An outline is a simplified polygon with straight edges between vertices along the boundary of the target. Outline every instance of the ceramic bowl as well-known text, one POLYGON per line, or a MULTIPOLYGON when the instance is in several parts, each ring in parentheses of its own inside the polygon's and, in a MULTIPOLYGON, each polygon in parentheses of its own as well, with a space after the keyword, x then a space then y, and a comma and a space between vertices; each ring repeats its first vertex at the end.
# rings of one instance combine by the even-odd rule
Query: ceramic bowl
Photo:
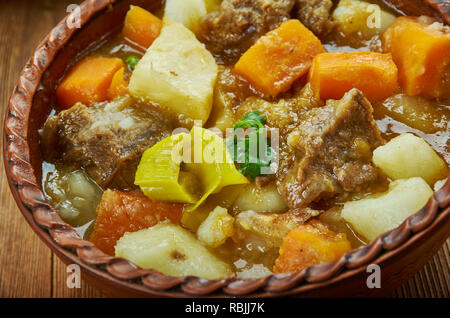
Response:
MULTIPOLYGON (((71 226, 65 223, 44 196, 41 185, 42 177, 38 130, 43 124, 50 112, 50 106, 55 102, 54 89, 68 68, 91 46, 110 33, 121 27, 130 3, 141 6, 149 10, 157 10, 161 5, 161 1, 143 0, 92 0, 81 3, 81 29, 74 25, 76 10, 56 26, 37 48, 21 73, 6 110, 3 139, 4 162, 11 191, 21 212, 37 235, 66 263, 74 263, 80 265, 83 277, 94 286, 111 296, 180 297, 201 296, 222 297, 233 296, 269 297, 282 296, 316 296, 320 297, 347 296, 376 296, 387 295, 421 269, 450 235, 450 178, 441 190, 435 193, 426 206, 408 219, 399 227, 380 236, 368 245, 349 252, 334 262, 309 267, 297 273, 268 276, 260 279, 246 279, 232 278, 210 281, 196 277, 168 277, 154 270, 143 270, 125 260, 104 254, 90 242, 83 240, 71 226), (382 268, 381 289, 366 287, 368 264, 378 264, 382 268)), ((428 14, 449 24, 450 3, 433 0, 386 1, 389 5, 408 15, 428 14)))

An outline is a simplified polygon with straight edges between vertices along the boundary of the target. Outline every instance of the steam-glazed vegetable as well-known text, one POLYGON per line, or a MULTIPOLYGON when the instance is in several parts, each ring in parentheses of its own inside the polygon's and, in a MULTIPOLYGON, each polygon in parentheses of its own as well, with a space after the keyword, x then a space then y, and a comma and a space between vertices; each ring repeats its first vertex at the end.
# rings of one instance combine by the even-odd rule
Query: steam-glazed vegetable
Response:
POLYGON ((123 30, 123 34, 126 39, 130 40, 143 48, 148 48, 159 35, 161 31, 162 26, 162 22, 160 19, 149 12, 139 7, 135 6, 131 6, 126 16, 123 30))
POLYGON ((245 78, 253 85, 264 93, 270 96, 276 96, 281 92, 287 91, 295 80, 306 74, 315 55, 326 52, 318 38, 297 20, 291 20, 285 22, 278 28, 261 37, 240 59, 234 67, 234 71, 245 78))
POLYGON ((165 139, 146 151, 142 158, 137 171, 135 182, 149 198, 156 200, 173 201, 194 204, 186 209, 193 212, 210 194, 220 191, 224 186, 247 183, 247 179, 236 170, 222 139, 212 132, 195 126, 189 134, 178 134, 165 139), (183 165, 183 171, 180 170, 183 165))
POLYGON ((369 240, 373 240, 379 235, 400 225, 406 218, 420 210, 426 203, 433 193, 428 184, 421 178, 413 178, 409 179, 402 179, 392 182, 389 186, 388 192, 357 201, 349 202, 345 203, 342 213, 342 217, 353 226, 355 230, 369 240))
POLYGON ((424 17, 417 18, 411 17, 399 17, 383 35, 383 47, 384 51, 392 53, 393 58, 399 69, 399 75, 400 83, 407 95, 419 95, 421 94, 437 98, 441 97, 450 98, 450 27, 442 24, 430 18, 424 17))
POLYGON ((387 144, 376 149, 373 153, 373 161, 375 165, 382 169, 385 174, 394 180, 399 179, 405 179, 413 177, 421 177, 431 186, 437 181, 445 178, 448 174, 448 169, 446 164, 426 142, 422 139, 409 133, 405 133, 391 140, 387 144))
POLYGON ((165 223, 161 223, 152 227, 132 233, 126 233, 118 242, 115 248, 115 255, 129 260, 141 267, 155 269, 167 275, 174 276, 180 276, 193 275, 208 279, 217 279, 232 275, 231 267, 215 256, 190 233, 186 230, 178 226, 165 223))
POLYGON ((51 203, 55 205, 64 221, 74 226, 81 226, 96 218, 96 208, 100 200, 102 193, 102 189, 81 170, 71 172, 67 172, 55 170, 55 171, 47 175, 47 179, 45 183, 45 191, 51 203))
POLYGON ((339 99, 343 97, 346 92, 353 88, 357 88, 362 91, 367 98, 372 101, 383 99, 393 94, 397 87, 397 68, 392 59, 391 55, 372 52, 336 52, 332 53, 326 53, 317 55, 313 60, 309 75, 312 90, 323 99, 339 99))
POLYGON ((206 49, 203 44, 198 41, 193 33, 181 24, 165 18, 161 33, 137 65, 130 79, 129 90, 134 97, 143 98, 148 101, 156 103, 169 109, 177 115, 185 116, 194 120, 201 120, 204 124, 209 116, 212 106, 213 90, 218 71, 216 63, 211 54, 206 49))
MULTIPOLYGON (((81 60, 72 61, 55 92, 56 103, 40 133, 43 164, 43 188, 47 197, 63 218, 106 254, 124 258, 140 266, 173 276, 195 275, 207 279, 220 279, 228 277, 260 278, 270 274, 300 271, 309 266, 338 259, 352 248, 367 244, 381 234, 394 228, 426 205, 434 190, 440 189, 448 179, 450 158, 450 45, 449 27, 429 17, 403 17, 377 0, 150 0, 142 6, 161 9, 150 12, 132 5, 125 17, 122 30, 114 31, 80 54, 81 60)), ((52 90, 44 80, 45 91, 52 90)))
POLYGON ((341 256, 346 252, 350 250, 350 244, 345 234, 339 234, 332 231, 319 221, 313 220, 303 225, 302 225, 291 231, 286 236, 280 249, 280 255, 275 262, 274 271, 276 273, 296 272, 301 270, 310 265, 333 261, 341 256))
POLYGON ((106 100, 108 91, 114 76, 124 65, 123 60, 116 58, 94 57, 87 57, 75 65, 59 86, 56 92, 59 107, 63 109, 69 108, 79 102, 88 105, 97 102, 101 102, 106 100))
POLYGON ((234 231, 233 227, 234 219, 233 217, 229 215, 226 209, 219 206, 215 208, 201 224, 197 231, 197 236, 199 240, 208 246, 213 247, 217 247, 223 244, 228 238, 232 236, 234 231))
POLYGON ((396 20, 394 15, 382 9, 378 6, 370 2, 355 0, 340 0, 338 5, 333 12, 333 19, 339 23, 340 29, 346 36, 360 37, 363 39, 369 39, 375 35, 378 35, 382 33, 396 20))
POLYGON ((164 18, 169 18, 176 21, 182 23, 186 27, 195 33, 198 31, 201 18, 211 11, 218 9, 217 0, 167 0, 165 4, 164 14, 164 18))

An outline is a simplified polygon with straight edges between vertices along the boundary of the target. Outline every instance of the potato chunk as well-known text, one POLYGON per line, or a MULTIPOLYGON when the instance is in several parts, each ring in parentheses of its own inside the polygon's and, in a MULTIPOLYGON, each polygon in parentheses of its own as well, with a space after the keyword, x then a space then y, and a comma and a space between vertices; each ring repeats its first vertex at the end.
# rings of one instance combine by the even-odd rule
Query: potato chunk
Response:
POLYGON ((186 27, 195 33, 198 31, 200 19, 204 16, 211 10, 218 8, 216 0, 166 0, 164 15, 165 18, 169 18, 181 23, 186 27))
POLYGON ((375 149, 373 153, 373 163, 377 166, 388 176, 393 179, 402 179, 414 177, 421 177, 431 185, 437 181, 446 177, 448 173, 448 169, 446 164, 425 140, 410 133, 405 133, 393 139, 386 144, 375 149))
POLYGON ((193 275, 208 279, 218 279, 232 275, 231 267, 215 256, 204 246, 188 231, 178 226, 167 223, 161 223, 150 228, 141 230, 133 233, 126 233, 117 243, 115 249, 117 257, 122 257, 132 262, 145 269, 155 269, 166 275, 178 277, 178 276, 193 275))
POLYGON ((389 185, 389 189, 386 193, 360 200, 345 203, 344 207, 341 214, 345 221, 351 224, 354 229, 360 234, 371 241, 384 232, 391 230, 400 225, 405 219, 418 211, 427 203, 428 199, 432 196, 433 192, 429 185, 421 178, 411 178, 407 179, 396 180, 389 185))
POLYGON ((198 229, 197 234, 198 239, 202 242, 211 247, 217 247, 223 244, 227 239, 233 235, 234 231, 233 226, 234 222, 234 218, 228 214, 227 209, 217 206, 202 223, 198 229))
POLYGON ((345 234, 341 233, 336 233, 328 229, 324 224, 317 220, 311 220, 311 221, 294 229, 286 236, 280 249, 280 255, 275 262, 274 273, 287 273, 300 271, 308 266, 333 261, 351 249, 350 243, 347 239, 345 234))
POLYGON ((234 209, 241 211, 246 211, 251 210, 255 212, 278 213, 286 212, 288 208, 287 204, 284 199, 281 195, 278 190, 275 182, 269 184, 262 187, 259 187, 254 183, 249 184, 244 187, 234 203, 234 209))
POLYGON ((218 67, 212 55, 208 52, 203 44, 198 41, 193 33, 181 24, 168 19, 164 19, 161 34, 153 43, 137 65, 130 79, 129 90, 132 96, 153 102, 165 107, 179 115, 196 120, 202 120, 204 124, 209 116, 212 107, 213 89, 218 72, 218 67))
POLYGON ((359 34, 365 39, 368 39, 374 35, 383 33, 395 20, 395 16, 383 10, 377 5, 368 2, 356 0, 341 0, 332 15, 333 19, 340 24, 342 32, 347 36, 359 34))

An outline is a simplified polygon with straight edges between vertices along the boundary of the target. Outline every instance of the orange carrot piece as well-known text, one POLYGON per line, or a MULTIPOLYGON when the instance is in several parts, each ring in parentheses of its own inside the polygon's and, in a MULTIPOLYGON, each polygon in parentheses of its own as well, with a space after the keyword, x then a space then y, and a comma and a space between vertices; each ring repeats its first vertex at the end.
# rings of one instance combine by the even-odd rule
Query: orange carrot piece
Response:
POLYGON ((162 27, 162 21, 158 18, 149 12, 139 7, 135 6, 131 6, 126 16, 124 25, 123 30, 123 36, 135 43, 144 48, 148 48, 159 35, 162 27))
POLYGON ((111 101, 117 97, 126 95, 128 92, 128 84, 125 80, 124 78, 124 74, 125 68, 123 67, 117 71, 114 75, 112 79, 111 84, 107 92, 107 98, 110 102, 111 101))
POLYGON ((106 190, 97 209, 97 219, 92 233, 89 240, 104 252, 110 255, 114 255, 116 242, 127 232, 133 232, 153 226, 162 221, 169 220, 175 224, 179 224, 180 222, 184 205, 173 203, 167 203, 151 200, 139 193, 125 192, 114 190, 106 190))
POLYGON ((63 80, 57 89, 56 94, 57 100, 59 107, 64 109, 72 107, 75 103, 80 102, 86 105, 106 100, 108 88, 109 88, 114 75, 124 64, 122 60, 118 58, 93 57, 87 57, 77 63, 69 73, 63 80))
POLYGON ((394 61, 397 65, 399 70, 399 81, 405 93, 412 96, 420 94, 437 98, 442 97, 450 97, 450 28, 441 24, 430 18, 426 17, 399 17, 385 32, 382 37, 384 52, 391 52, 394 61))
POLYGON ((312 220, 307 223, 302 225, 291 231, 286 236, 280 249, 280 254, 275 262, 274 269, 274 273, 288 273, 300 271, 308 266, 332 261, 337 259, 352 248, 344 233, 336 233, 330 230, 322 223, 316 220, 312 220))
POLYGON ((276 29, 268 33, 262 37, 249 49, 245 52, 234 67, 234 72, 248 80, 254 87, 267 95, 274 96, 289 89, 295 80, 306 74, 311 65, 313 59, 315 55, 326 51, 322 45, 319 39, 298 20, 288 20, 283 23, 276 29))
POLYGON ((385 98, 393 94, 397 87, 397 68, 390 54, 386 54, 371 52, 352 52, 350 53, 340 52, 318 54, 314 59, 309 74, 309 80, 313 91, 323 99, 341 99, 351 88, 356 88, 362 91, 369 100, 374 101, 385 98))

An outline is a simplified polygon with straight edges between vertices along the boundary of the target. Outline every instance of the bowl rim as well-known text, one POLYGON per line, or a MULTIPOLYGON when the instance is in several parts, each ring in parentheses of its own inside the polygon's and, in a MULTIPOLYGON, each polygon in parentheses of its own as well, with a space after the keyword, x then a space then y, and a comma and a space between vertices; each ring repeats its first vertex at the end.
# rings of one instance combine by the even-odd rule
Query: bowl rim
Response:
MULTIPOLYGON (((264 297, 298 294, 313 289, 336 283, 364 270, 368 264, 379 263, 394 256, 400 249, 405 249, 423 236, 427 230, 431 230, 442 222, 446 222, 450 217, 450 175, 443 187, 433 195, 425 206, 419 211, 405 220, 400 226, 379 236, 368 245, 349 251, 337 260, 332 262, 308 267, 297 273, 285 274, 274 274, 258 279, 251 279, 232 277, 212 281, 193 276, 177 277, 166 276, 155 270, 145 270, 124 259, 105 254, 92 243, 81 238, 75 230, 61 219, 57 211, 48 203, 38 182, 30 161, 30 148, 28 144, 28 123, 34 96, 43 75, 52 62, 57 53, 68 43, 78 29, 69 27, 67 21, 72 18, 73 13, 66 16, 48 35, 39 45, 21 72, 5 112, 3 135, 3 159, 9 185, 13 196, 21 212, 34 231, 58 256, 78 265, 91 276, 110 281, 124 290, 131 290, 150 296, 175 297, 198 296, 241 296, 264 297)), ((93 17, 120 0, 94 0, 81 3, 81 27, 85 26, 93 17)))

